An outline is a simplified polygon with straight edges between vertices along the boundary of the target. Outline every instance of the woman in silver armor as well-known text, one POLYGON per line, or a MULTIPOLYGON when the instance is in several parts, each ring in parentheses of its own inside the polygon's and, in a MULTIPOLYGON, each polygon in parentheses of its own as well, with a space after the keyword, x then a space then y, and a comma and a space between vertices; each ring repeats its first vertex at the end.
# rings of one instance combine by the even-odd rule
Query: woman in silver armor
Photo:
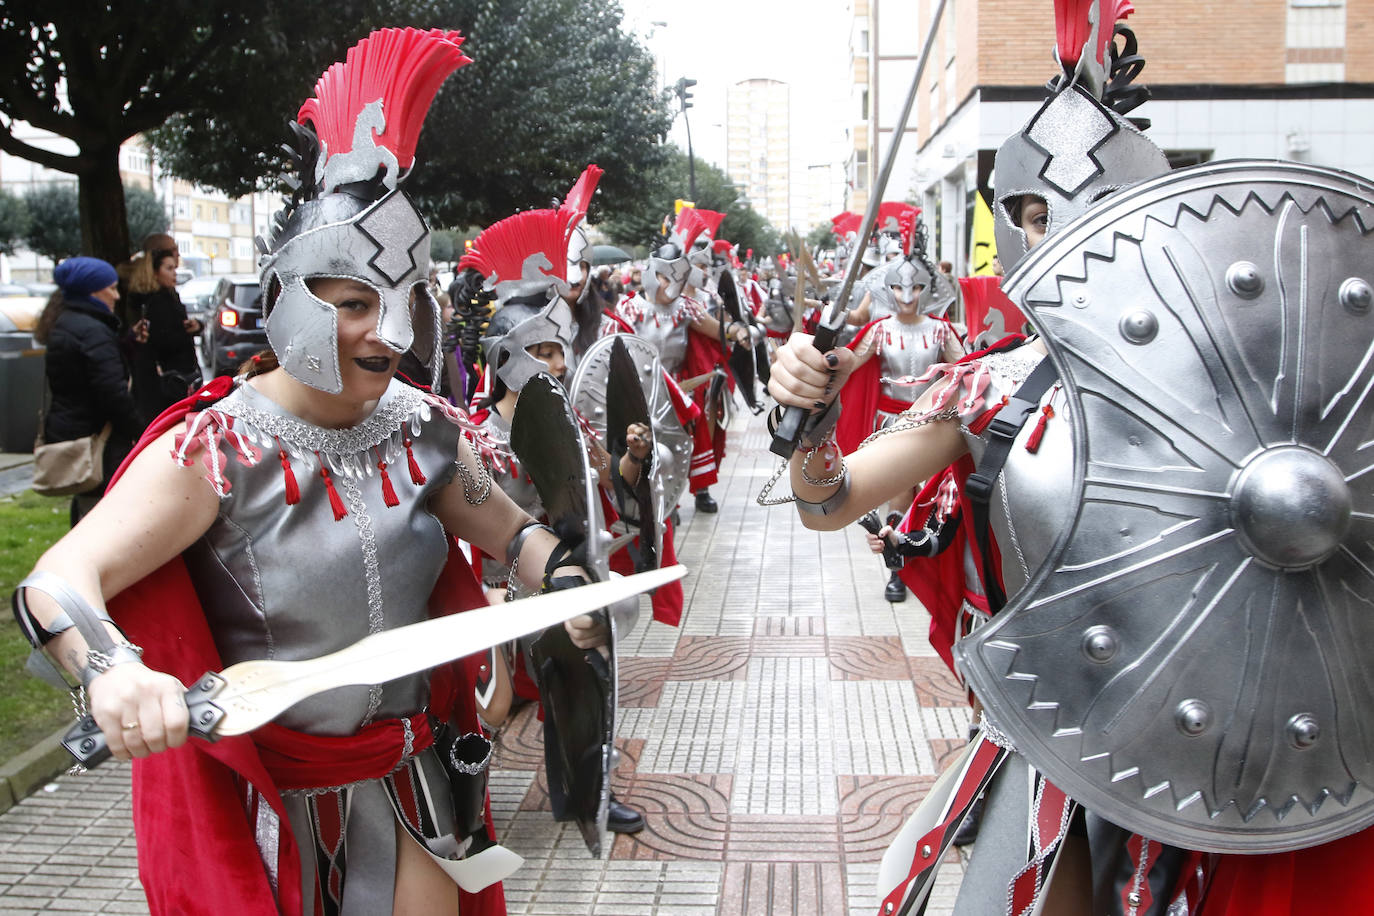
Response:
MULTIPOLYGON (((462 894, 463 913, 504 913, 499 882, 511 866, 473 857, 493 848, 481 825, 484 780, 467 799, 454 778, 456 745, 438 742, 445 728, 476 732, 471 681, 440 687, 463 671, 413 674, 384 684, 333 689, 307 699, 249 737, 189 743, 185 680, 249 659, 310 659, 350 646, 366 636, 480 603, 480 590, 454 544, 458 537, 511 564, 532 591, 555 575, 585 578, 553 535, 494 487, 482 451, 491 449, 464 413, 437 397, 404 385, 393 376, 403 355, 412 353, 438 374, 439 313, 425 286, 429 231, 395 181, 411 163, 420 121, 443 78, 466 62, 458 32, 391 29, 373 33, 323 76, 295 126, 304 150, 302 189, 279 218, 260 262, 270 351, 241 376, 206 385, 195 410, 152 429, 98 509, 42 557, 24 594, 40 644, 88 687, 89 709, 115 758, 140 758, 134 775, 141 876, 154 912, 192 912, 221 892, 235 912, 348 913, 457 913, 462 894), (386 112, 408 112, 416 122, 381 133, 381 102, 348 112, 350 80, 378 81, 374 60, 406 60, 411 84, 394 78, 386 90, 386 112), (90 613, 115 645, 102 651, 72 621, 90 613)), ((606 627, 586 615, 566 625, 573 642, 584 649, 605 643, 606 627)))

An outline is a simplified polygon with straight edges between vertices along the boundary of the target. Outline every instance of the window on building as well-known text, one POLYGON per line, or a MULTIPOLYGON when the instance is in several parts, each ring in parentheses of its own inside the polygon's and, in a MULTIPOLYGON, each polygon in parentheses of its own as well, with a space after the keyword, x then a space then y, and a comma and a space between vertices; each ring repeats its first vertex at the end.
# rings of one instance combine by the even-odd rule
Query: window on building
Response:
POLYGON ((943 18, 944 33, 943 38, 947 63, 952 64, 955 58, 957 41, 956 22, 956 0, 946 0, 943 18))
POLYGON ((1337 82, 1345 80, 1345 41, 1347 17, 1345 0, 1289 0, 1287 13, 1285 75, 1288 83, 1337 82))
POLYGON ((869 31, 865 28, 860 31, 859 38, 859 52, 863 54, 867 54, 869 50, 869 31))
POLYGON ((866 89, 861 91, 861 108, 860 119, 866 122, 869 118, 869 91, 866 89))
POLYGON ((179 196, 174 198, 173 207, 174 218, 181 219, 185 219, 189 217, 190 211, 190 202, 184 197, 179 196))

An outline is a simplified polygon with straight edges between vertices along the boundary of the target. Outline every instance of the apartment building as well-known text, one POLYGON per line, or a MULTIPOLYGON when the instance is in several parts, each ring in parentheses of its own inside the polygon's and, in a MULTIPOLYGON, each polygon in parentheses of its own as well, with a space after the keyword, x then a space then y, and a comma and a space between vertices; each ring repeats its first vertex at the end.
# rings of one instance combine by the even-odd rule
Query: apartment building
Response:
POLYGON ((787 83, 772 79, 747 79, 731 85, 726 93, 726 171, 755 209, 774 226, 782 230, 792 225, 791 198, 792 194, 791 123, 791 91, 787 83))
MULTIPOLYGON (((278 195, 260 192, 238 199, 161 174, 154 157, 140 136, 124 142, 120 152, 120 172, 123 183, 153 189, 169 209, 169 231, 176 239, 183 256, 183 265, 201 274, 256 273, 257 259, 253 243, 255 235, 266 233, 273 212, 282 205, 278 195)), ((0 152, 0 187, 21 195, 34 186, 58 182, 76 185, 76 177, 70 174, 51 170, 21 158, 0 152)), ((53 266, 49 260, 27 250, 2 259, 10 281, 20 283, 50 281, 53 266)), ((16 126, 16 134, 27 143, 60 152, 77 152, 74 144, 65 138, 21 124, 16 126)))
MULTIPOLYGON (((1131 114, 1152 120, 1149 134, 1177 167, 1219 159, 1250 157, 1294 159, 1374 176, 1374 0, 1261 0, 1245 5, 1194 0, 1140 0, 1129 21, 1148 64, 1138 81, 1150 87, 1154 97, 1131 114)), ((924 208, 934 255, 964 269, 975 193, 989 195, 994 152, 1004 139, 1026 121, 1045 97, 1043 85, 1055 73, 1052 5, 1046 0, 946 0, 908 129, 884 198, 916 200, 924 208)), ((863 182, 871 182, 892 135, 893 119, 905 96, 938 0, 853 0, 854 123, 868 128, 865 136, 856 125, 850 164, 850 209, 859 209, 863 182)))

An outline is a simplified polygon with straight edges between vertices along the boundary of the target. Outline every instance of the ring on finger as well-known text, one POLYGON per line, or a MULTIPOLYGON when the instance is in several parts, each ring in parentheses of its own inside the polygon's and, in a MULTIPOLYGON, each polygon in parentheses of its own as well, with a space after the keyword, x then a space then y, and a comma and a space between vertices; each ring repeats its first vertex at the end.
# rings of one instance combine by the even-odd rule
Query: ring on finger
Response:
POLYGON ((123 730, 134 730, 140 728, 140 724, 136 721, 132 723, 126 723, 122 725, 123 730))

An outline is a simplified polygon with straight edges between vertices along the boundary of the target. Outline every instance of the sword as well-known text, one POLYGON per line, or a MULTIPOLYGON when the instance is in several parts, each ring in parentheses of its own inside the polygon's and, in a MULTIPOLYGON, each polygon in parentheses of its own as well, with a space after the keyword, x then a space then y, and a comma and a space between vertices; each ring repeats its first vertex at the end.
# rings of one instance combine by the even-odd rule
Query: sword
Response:
MULTIPOLYGON (((816 348, 823 353, 833 349, 844 326, 850 296, 861 265, 861 256, 872 232, 884 191, 895 162, 897 150, 909 119, 918 91, 920 80, 928 59, 947 0, 938 0, 917 63, 915 72, 881 169, 873 185, 852 257, 839 293, 822 314, 814 340, 816 348)), ((795 451, 807 413, 806 408, 791 406, 786 409, 770 444, 770 451, 783 458, 790 458, 795 451)))
MULTIPOLYGON (((207 672, 185 694, 192 734, 209 740, 248 733, 274 719, 292 706, 321 692, 345 686, 378 684, 449 662, 564 622, 682 578, 687 571, 681 564, 441 617, 370 635, 346 648, 324 656, 299 661, 251 660, 238 663, 219 673, 207 672)), ((111 756, 102 734, 92 717, 86 716, 64 735, 63 744, 83 767, 92 768, 111 756)))

